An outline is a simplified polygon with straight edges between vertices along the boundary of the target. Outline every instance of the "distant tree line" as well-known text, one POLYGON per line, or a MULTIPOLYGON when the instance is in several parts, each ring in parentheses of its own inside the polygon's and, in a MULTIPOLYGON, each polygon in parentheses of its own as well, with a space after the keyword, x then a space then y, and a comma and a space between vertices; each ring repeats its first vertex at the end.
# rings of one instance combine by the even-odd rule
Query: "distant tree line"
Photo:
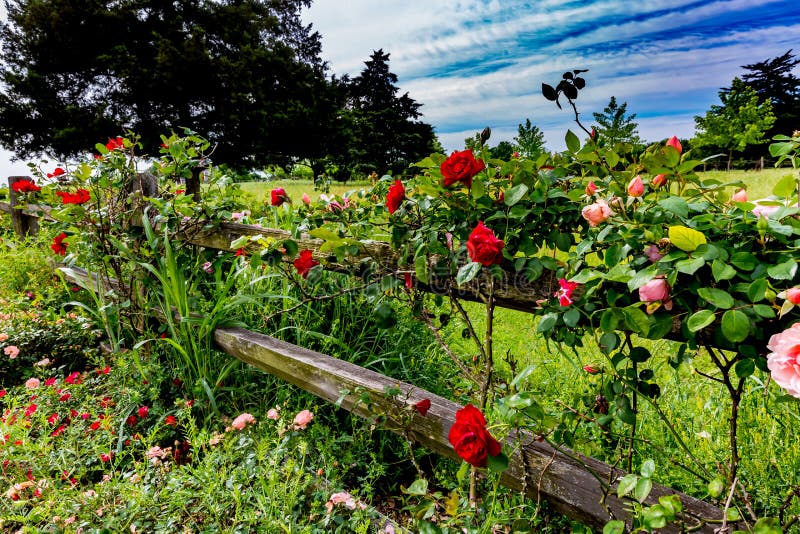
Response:
POLYGON ((23 159, 44 154, 64 158, 84 153, 96 144, 129 130, 138 134, 147 153, 158 153, 161 135, 188 128, 210 139, 215 146, 213 160, 242 170, 307 161, 317 175, 326 170, 344 179, 352 172, 371 173, 399 172, 438 148, 432 126, 421 121, 420 104, 398 90, 396 75, 389 71, 389 54, 379 50, 373 53, 356 78, 330 76, 321 56, 320 35, 300 20, 301 9, 310 5, 308 0, 7 0, 8 21, 0 26, 0 144, 23 159))

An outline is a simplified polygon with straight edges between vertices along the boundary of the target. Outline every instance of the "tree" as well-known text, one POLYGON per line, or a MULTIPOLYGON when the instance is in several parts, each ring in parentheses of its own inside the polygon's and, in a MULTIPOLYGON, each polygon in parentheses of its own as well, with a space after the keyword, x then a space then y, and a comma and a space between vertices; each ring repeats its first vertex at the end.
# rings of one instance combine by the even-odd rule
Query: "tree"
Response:
POLYGON ((741 152, 748 146, 765 142, 764 133, 771 127, 775 120, 769 101, 761 101, 753 88, 748 86, 738 77, 733 80, 730 88, 720 90, 719 97, 722 105, 712 105, 711 109, 703 116, 695 116, 696 134, 693 145, 699 147, 710 146, 725 150, 729 154, 727 170, 730 170, 734 151, 741 152))
POLYGON ((44 153, 64 157, 77 155, 110 137, 129 129, 140 135, 146 150, 154 154, 158 150, 160 134, 186 126, 215 142, 214 160, 245 168, 315 151, 313 134, 327 138, 317 127, 327 125, 337 99, 329 94, 330 88, 320 56, 320 35, 301 23, 300 12, 311 0, 76 0, 8 0, 8 21, 0 30, 0 62, 0 143, 21 158, 44 153))
POLYGON ((616 98, 612 96, 608 104, 604 109, 602 113, 592 113, 597 124, 593 127, 597 133, 598 145, 606 147, 613 147, 618 143, 623 143, 635 146, 642 143, 637 131, 638 125, 635 121, 636 114, 627 114, 627 103, 617 104, 616 98))
POLYGON ((418 109, 422 106, 405 93, 398 97, 397 76, 389 70, 389 55, 381 49, 373 52, 361 73, 350 82, 348 88, 348 105, 354 130, 354 142, 350 150, 350 158, 358 171, 383 173, 389 171, 397 173, 407 169, 409 165, 432 153, 437 143, 432 126, 419 120, 422 115, 418 109))
POLYGON ((742 75, 742 81, 748 86, 754 89, 759 98, 770 102, 776 119, 772 127, 768 129, 765 135, 768 139, 778 134, 790 135, 794 131, 800 128, 800 79, 791 73, 800 62, 793 54, 791 49, 782 56, 743 66, 749 73, 742 75))
POLYGON ((518 135, 513 138, 518 147, 521 155, 531 159, 535 159, 541 154, 545 152, 545 147, 544 134, 536 125, 532 125, 531 120, 527 118, 525 124, 518 124, 518 135))
POLYGON ((516 147, 512 143, 508 141, 500 141, 496 146, 490 149, 490 155, 492 158, 507 161, 511 160, 515 151, 516 147))

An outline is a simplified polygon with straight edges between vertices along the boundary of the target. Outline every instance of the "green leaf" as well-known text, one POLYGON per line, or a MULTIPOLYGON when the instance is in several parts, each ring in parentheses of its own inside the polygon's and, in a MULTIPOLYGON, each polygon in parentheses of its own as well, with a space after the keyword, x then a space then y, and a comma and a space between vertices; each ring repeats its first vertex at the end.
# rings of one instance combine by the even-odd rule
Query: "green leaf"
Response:
POLYGON ((691 315, 687 321, 687 327, 690 332, 694 333, 699 331, 713 323, 715 319, 715 314, 711 310, 703 309, 691 315))
POLYGON ((783 532, 778 519, 771 517, 762 517, 756 521, 753 527, 753 534, 781 534, 783 532))
POLYGON ((422 478, 416 480, 407 488, 401 487, 402 492, 409 495, 423 496, 427 494, 428 487, 428 483, 427 479, 422 478))
POLYGON ((625 525, 624 521, 618 520, 615 520, 607 522, 603 529, 602 534, 624 534, 625 529, 625 525))
POLYGON ((771 193, 777 197, 786 198, 790 197, 797 192, 797 180, 793 175, 789 174, 780 179, 774 187, 771 193))
POLYGON ((553 328, 556 324, 558 319, 558 314, 553 313, 549 313, 542 316, 537 326, 537 332, 543 333, 547 332, 553 328))
POLYGON ((642 516, 643 521, 646 527, 651 530, 655 530, 660 529, 666 526, 667 521, 664 508, 659 504, 644 509, 642 516))
POLYGON ((745 378, 753 374, 755 370, 755 361, 749 358, 747 359, 741 360, 734 365, 734 370, 738 378, 745 378))
POLYGON ((728 309, 734 306, 734 298, 728 293, 726 291, 715 288, 704 287, 699 289, 698 290, 698 295, 712 305, 720 309, 728 309))
POLYGON ((716 477, 708 483, 707 490, 711 497, 716 498, 720 496, 724 490, 725 486, 725 482, 720 476, 716 477))
POLYGON ((692 252, 699 246, 707 243, 706 237, 699 231, 683 226, 671 226, 668 231, 668 235, 671 243, 676 247, 686 252, 692 252))
POLYGON ((659 205, 666 210, 680 217, 688 217, 689 211, 689 206, 687 201, 680 197, 671 196, 658 202, 659 205))
POLYGON ((645 501, 649 495, 652 488, 652 482, 650 478, 645 478, 643 477, 638 480, 633 493, 634 498, 641 503, 645 501))
POLYGON ((727 340, 733 343, 737 343, 743 341, 748 337, 750 330, 750 323, 746 314, 738 310, 728 310, 723 314, 722 321, 722 331, 727 340))
POLYGON ((759 265, 758 259, 752 254, 748 252, 737 252, 732 255, 730 259, 730 263, 740 270, 747 271, 751 271, 759 265))
POLYGON ((394 308, 386 302, 381 302, 374 308, 373 316, 378 327, 383 329, 387 329, 391 328, 397 324, 397 317, 394 308))
POLYGON ((753 306, 753 311, 758 315, 763 318, 770 319, 774 318, 776 314, 775 313, 774 309, 770 306, 763 304, 757 304, 753 306))
POLYGON ((650 479, 655 471, 655 463, 652 459, 648 459, 642 464, 640 472, 642 476, 650 479))
POLYGON ((415 273, 416 277, 421 283, 426 284, 429 282, 428 271, 428 265, 427 258, 424 254, 420 254, 415 257, 414 265, 415 267, 415 273))
POLYGON ((570 130, 568 130, 565 137, 565 141, 567 148, 570 153, 576 153, 580 148, 580 142, 578 137, 570 130))
POLYGON ((504 201, 505 205, 511 207, 518 203, 525 195, 528 191, 528 187, 524 184, 519 184, 505 191, 504 196, 504 201))
POLYGON ((759 278, 753 282, 748 286, 747 293, 748 298, 751 302, 755 303, 760 301, 764 299, 768 285, 767 287, 767 282, 764 278, 759 278))
POLYGON ((510 408, 517 409, 526 408, 532 405, 534 401, 534 399, 531 393, 524 391, 510 396, 506 398, 506 403, 510 408))
POLYGON ((767 273, 771 278, 781 280, 788 280, 793 279, 797 271, 797 260, 793 259, 791 259, 779 264, 773 265, 767 268, 767 273))
POLYGON ((342 239, 338 234, 329 229, 325 228, 314 228, 308 232, 310 236, 327 241, 341 241, 342 239))
POLYGON ((712 274, 716 282, 723 280, 728 280, 733 278, 736 274, 736 272, 734 268, 718 259, 715 259, 712 264, 712 274))
POLYGON ((605 310, 601 316, 600 323, 600 328, 605 332, 612 332, 617 329, 620 320, 617 314, 614 309, 608 309, 610 310, 605 310))
POLYGON ((629 307, 621 310, 625 319, 626 326, 632 331, 646 336, 649 330, 650 324, 647 314, 638 308, 629 307))
POLYGON ((570 310, 563 314, 563 320, 566 325, 571 328, 576 326, 580 320, 581 316, 579 310, 575 308, 571 308, 570 310))
POLYGON ((536 370, 536 364, 531 364, 521 371, 512 381, 510 385, 511 389, 518 389, 521 383, 536 370))
POLYGON ((481 270, 482 264, 478 262, 471 262, 466 264, 459 268, 456 280, 458 285, 462 285, 472 280, 481 270))
POLYGON ((488 456, 487 461, 487 466, 489 471, 499 473, 504 471, 508 468, 509 464, 509 460, 507 456, 501 452, 501 453, 496 456, 488 456))
POLYGON ((636 486, 639 477, 634 474, 627 474, 620 480, 618 486, 617 490, 617 494, 618 498, 622 498, 631 492, 636 486))
POLYGON ((437 525, 428 521, 421 520, 417 524, 419 534, 442 534, 441 528, 437 525))
POLYGON ((675 267, 678 271, 687 274, 692 275, 698 270, 705 265, 705 260, 701 257, 697 258, 692 258, 676 262, 675 267))

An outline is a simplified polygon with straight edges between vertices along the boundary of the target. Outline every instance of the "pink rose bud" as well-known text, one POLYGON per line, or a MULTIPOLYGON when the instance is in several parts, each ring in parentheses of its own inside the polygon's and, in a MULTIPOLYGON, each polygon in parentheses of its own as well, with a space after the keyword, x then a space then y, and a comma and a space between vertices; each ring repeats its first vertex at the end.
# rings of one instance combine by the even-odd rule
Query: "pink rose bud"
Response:
POLYGON ((785 291, 785 298, 790 302, 795 305, 800 305, 800 287, 795 287, 785 291))
POLYGON ((513 158, 519 158, 520 154, 520 153, 515 151, 512 155, 513 158))
POLYGON ((596 184, 592 181, 590 181, 587 185, 585 189, 585 192, 587 196, 592 196, 596 193, 598 188, 597 188, 596 184))
POLYGON ((652 178, 651 183, 652 187, 657 188, 659 188, 666 184, 667 180, 666 175, 664 174, 659 174, 652 178))
POLYGON ((639 299, 643 302, 648 302, 665 301, 669 299, 669 292, 670 288, 665 279, 661 278, 656 278, 639 288, 639 299))
POLYGON ((747 197, 746 190, 742 188, 735 192, 731 199, 734 202, 747 202, 747 197))
POLYGON ((590 365, 587 365, 583 367, 584 371, 589 374, 597 374, 601 371, 599 369, 594 367, 590 365))
POLYGON ((680 142, 676 136, 672 136, 666 143, 666 146, 670 146, 677 150, 679 154, 680 153, 682 152, 682 147, 680 142))
POLYGON ((588 222, 591 227, 595 227, 599 224, 606 221, 612 214, 611 208, 608 205, 605 200, 599 199, 594 203, 584 207, 581 213, 582 217, 588 222))
POLYGON ((311 200, 308 194, 306 193, 305 192, 302 196, 302 202, 307 205, 310 205, 311 201, 311 200))
POLYGON ((627 191, 630 196, 635 197, 641 197, 644 193, 644 185, 640 175, 637 175, 630 181, 627 187, 627 191))

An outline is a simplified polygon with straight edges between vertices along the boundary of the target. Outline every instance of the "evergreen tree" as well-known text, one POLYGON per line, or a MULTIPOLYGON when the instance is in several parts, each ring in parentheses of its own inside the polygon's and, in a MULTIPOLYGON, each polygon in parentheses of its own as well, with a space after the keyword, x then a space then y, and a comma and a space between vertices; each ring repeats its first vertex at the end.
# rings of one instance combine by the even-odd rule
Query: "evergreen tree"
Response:
POLYGON ((776 119, 772 127, 767 130, 765 137, 769 139, 778 134, 791 135, 793 131, 800 129, 800 78, 794 75, 793 71, 800 62, 789 50, 781 56, 752 64, 741 66, 750 72, 740 78, 746 85, 753 88, 760 99, 769 101, 776 119))
POLYGON ((641 144, 637 129, 639 125, 635 122, 636 114, 627 114, 627 103, 617 104, 616 98, 612 96, 608 104, 604 109, 602 113, 592 113, 597 124, 593 127, 597 134, 598 144, 605 147, 613 147, 618 143, 623 143, 631 145, 634 147, 641 144))
POLYGON ((518 124, 518 135, 513 139, 519 148, 520 155, 531 159, 535 159, 541 154, 545 152, 545 147, 544 134, 536 125, 532 125, 530 119, 526 118, 525 124, 518 124))
POLYGON ((720 90, 719 97, 722 105, 712 105, 711 109, 703 116, 695 116, 697 134, 692 143, 696 147, 715 147, 728 153, 728 170, 730 170, 734 151, 742 152, 747 146, 766 142, 764 135, 775 121, 769 100, 761 101, 753 88, 747 85, 740 78, 734 78, 730 88, 720 90))
POLYGON ((422 115, 419 109, 421 105, 413 100, 407 93, 398 96, 397 76, 389 70, 389 54, 381 49, 373 52, 361 73, 351 81, 348 88, 350 113, 354 131, 354 141, 350 151, 350 158, 357 171, 367 173, 402 172, 411 164, 432 153, 436 147, 436 139, 432 126, 419 120, 422 115))
POLYGON ((216 143, 214 161, 247 167, 315 152, 313 135, 326 136, 316 129, 335 113, 336 98, 325 75, 320 55, 320 36, 300 21, 300 10, 311 3, 307 0, 8 0, 8 21, 0 30, 0 81, 0 143, 23 158, 44 153, 64 157, 86 152, 96 143, 129 129, 140 135, 147 151, 157 153, 160 135, 186 126, 216 143))

